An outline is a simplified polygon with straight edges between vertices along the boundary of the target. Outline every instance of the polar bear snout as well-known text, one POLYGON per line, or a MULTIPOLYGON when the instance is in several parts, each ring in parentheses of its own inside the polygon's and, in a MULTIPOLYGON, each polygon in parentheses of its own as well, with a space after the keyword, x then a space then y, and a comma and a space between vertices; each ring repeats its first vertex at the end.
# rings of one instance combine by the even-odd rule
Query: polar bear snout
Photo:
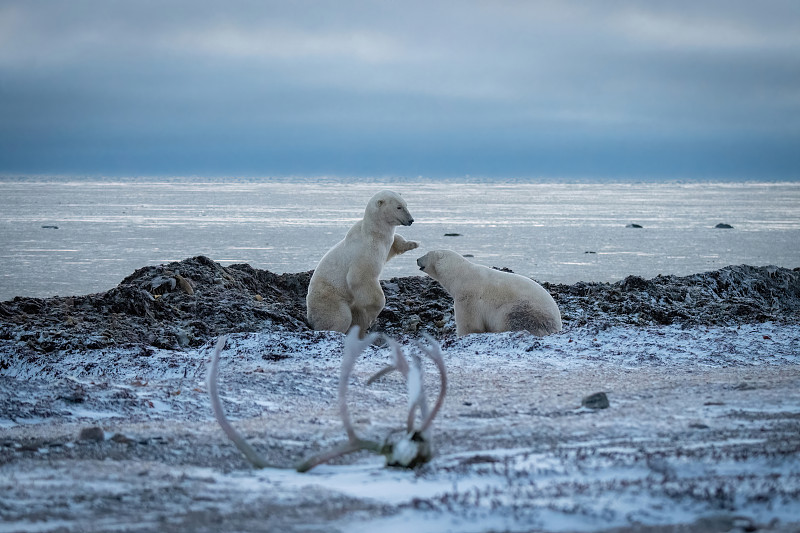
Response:
POLYGON ((425 255, 417 259, 416 262, 419 267, 421 271, 425 272, 425 270, 428 266, 428 254, 425 255))
POLYGON ((397 209, 398 209, 398 221, 400 225, 406 226, 410 226, 414 221, 413 217, 407 209, 403 205, 399 205, 397 209))

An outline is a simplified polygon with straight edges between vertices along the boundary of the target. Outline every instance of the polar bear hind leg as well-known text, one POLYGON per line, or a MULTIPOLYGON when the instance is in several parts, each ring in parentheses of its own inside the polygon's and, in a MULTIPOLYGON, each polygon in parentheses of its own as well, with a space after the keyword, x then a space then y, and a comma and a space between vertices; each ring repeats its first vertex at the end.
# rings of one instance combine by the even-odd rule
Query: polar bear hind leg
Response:
POLYGON ((554 319, 548 313, 543 313, 535 308, 528 302, 523 302, 525 301, 514 304, 506 316, 507 324, 507 330, 512 331, 519 331, 528 330, 532 335, 544 336, 560 330, 560 325, 557 325, 554 319))
POLYGON ((360 329, 362 338, 366 334, 367 330, 377 317, 385 305, 385 297, 378 281, 369 280, 359 284, 352 288, 353 302, 350 307, 352 319, 352 325, 357 325, 360 329))
POLYGON ((333 291, 323 291, 310 291, 307 300, 307 319, 311 327, 315 330, 322 330, 335 331, 347 333, 352 323, 352 318, 351 309, 346 301, 333 291))

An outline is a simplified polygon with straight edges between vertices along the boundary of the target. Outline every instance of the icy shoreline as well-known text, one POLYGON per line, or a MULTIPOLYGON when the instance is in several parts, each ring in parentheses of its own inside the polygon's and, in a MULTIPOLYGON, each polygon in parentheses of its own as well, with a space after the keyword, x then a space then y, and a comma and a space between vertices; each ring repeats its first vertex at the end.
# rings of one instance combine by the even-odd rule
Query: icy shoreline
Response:
MULTIPOLYGON (((776 290, 796 271, 740 268, 665 282, 630 278, 627 284, 557 287, 556 294, 568 317, 564 333, 541 338, 519 333, 453 336, 446 301, 410 277, 392 280, 389 312, 383 323, 406 343, 415 333, 401 315, 427 297, 434 304, 429 314, 422 314, 416 328, 431 331, 441 341, 452 386, 435 428, 438 453, 431 463, 414 472, 385 469, 377 458, 360 454, 302 475, 289 470, 252 470, 212 418, 204 379, 212 338, 196 345, 159 347, 150 342, 107 342, 88 349, 65 335, 65 349, 46 350, 44 341, 3 338, 0 351, 0 531, 408 531, 674 531, 797 531, 800 523, 800 325, 792 305, 792 287, 776 290), (611 407, 594 411, 580 406, 584 395, 605 391, 611 407), (742 272, 752 274, 735 297, 724 281, 742 272), (680 293, 685 285, 690 296, 669 307, 664 295, 680 293), (786 320, 758 318, 779 309, 786 320), (727 307, 711 304, 710 286, 727 307), (597 295, 618 295, 618 302, 597 295)), ((335 407, 342 335, 309 331, 292 316, 295 285, 285 279, 271 282, 281 307, 268 308, 267 327, 233 334, 223 356, 220 381, 225 408, 235 424, 271 462, 288 466, 344 438, 335 407)), ((388 350, 372 346, 357 364, 350 390, 354 421, 366 436, 379 437, 402 425, 405 401, 403 382, 394 376, 367 387, 365 379, 388 361, 388 350)), ((204 291, 223 297, 239 319, 248 316, 239 298, 248 282, 229 267, 229 285, 195 283, 193 296, 177 291, 153 299, 149 308, 155 319, 160 305, 180 306, 204 291)), ((31 319, 17 323, 3 316, 3 328, 33 330, 65 302, 40 302, 31 319)), ((146 323, 147 316, 106 313, 105 329, 146 323)), ((89 313, 79 316, 75 338, 97 326, 89 313)), ((164 275, 145 269, 130 286, 164 275)), ((216 325, 227 325, 232 317, 217 317, 216 325)))

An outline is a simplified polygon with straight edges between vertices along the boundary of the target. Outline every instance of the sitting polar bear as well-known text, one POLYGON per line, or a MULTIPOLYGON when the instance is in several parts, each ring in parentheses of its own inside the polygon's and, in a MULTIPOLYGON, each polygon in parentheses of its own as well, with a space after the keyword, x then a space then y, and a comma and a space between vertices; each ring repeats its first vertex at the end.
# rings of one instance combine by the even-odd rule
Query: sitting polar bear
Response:
POLYGON ((421 270, 439 282, 454 299, 455 317, 458 336, 473 333, 512 331, 526 330, 533 334, 541 336, 560 331, 562 327, 559 309, 552 297, 542 286, 528 278, 515 274, 496 270, 470 262, 455 252, 448 250, 434 250, 418 259, 417 263, 421 270))
POLYGON ((382 190, 369 200, 362 220, 353 225, 344 238, 326 253, 320 261, 311 278, 306 299, 307 307, 307 320, 313 329, 336 331, 347 333, 352 326, 359 326, 362 338, 385 304, 385 298, 378 280, 384 264, 393 257, 418 247, 418 242, 407 241, 400 235, 394 234, 397 225, 409 226, 414 222, 405 202, 397 193, 382 190))

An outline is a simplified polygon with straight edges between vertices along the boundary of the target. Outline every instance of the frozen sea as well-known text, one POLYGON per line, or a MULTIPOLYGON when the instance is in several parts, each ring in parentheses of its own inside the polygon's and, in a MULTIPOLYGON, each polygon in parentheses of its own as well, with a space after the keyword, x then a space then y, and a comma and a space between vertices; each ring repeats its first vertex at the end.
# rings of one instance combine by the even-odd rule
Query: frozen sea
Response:
POLYGON ((572 283, 579 281, 615 281, 632 274, 648 278, 661 274, 687 275, 733 264, 800 266, 800 182, 698 182, 638 183, 452 180, 226 179, 189 178, 171 179, 111 179, 23 178, 0 178, 0 301, 19 296, 81 295, 110 289, 138 268, 203 254, 223 264, 243 263, 278 273, 308 271, 362 214, 368 198, 385 187, 403 195, 416 222, 410 227, 399 227, 398 234, 421 243, 420 249, 392 260, 384 269, 383 277, 418 275, 415 259, 430 249, 449 248, 471 257, 472 262, 506 268, 541 281, 572 283), (715 229, 718 222, 732 225, 733 229, 715 229))

